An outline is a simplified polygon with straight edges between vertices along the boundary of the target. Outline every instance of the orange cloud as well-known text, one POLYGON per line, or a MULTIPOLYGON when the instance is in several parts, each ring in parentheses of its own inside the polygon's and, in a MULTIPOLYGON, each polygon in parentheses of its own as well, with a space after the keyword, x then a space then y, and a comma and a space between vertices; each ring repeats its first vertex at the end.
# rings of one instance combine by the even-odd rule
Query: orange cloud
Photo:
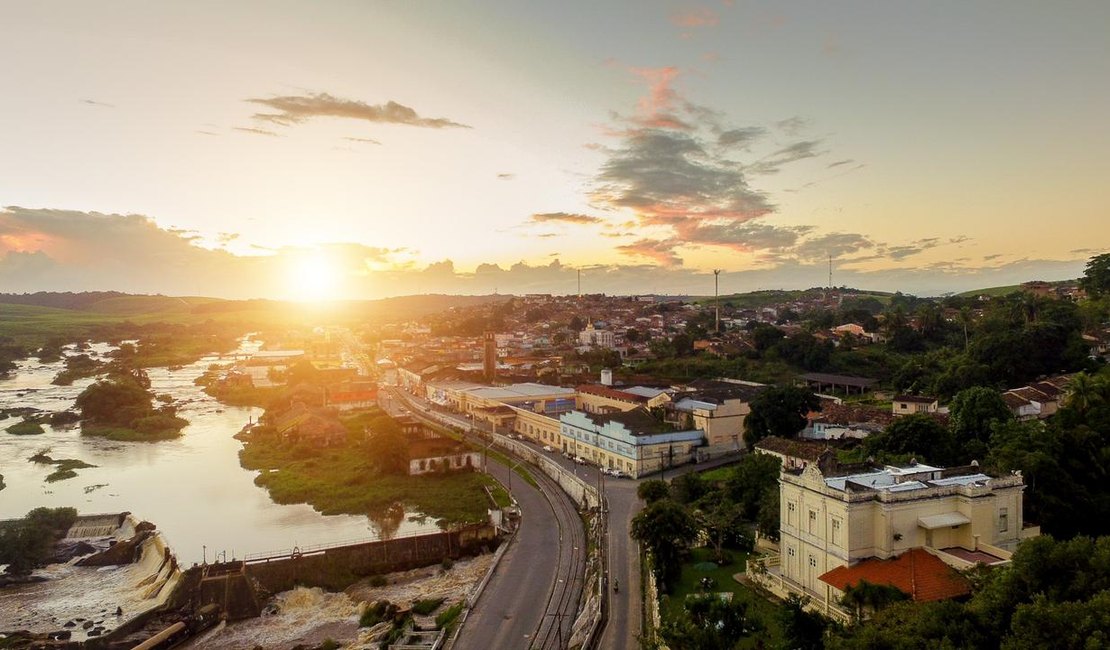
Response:
POLYGON ((701 7, 684 10, 674 13, 670 16, 671 23, 679 27, 688 28, 711 27, 716 26, 719 22, 719 18, 717 14, 707 7, 701 7))

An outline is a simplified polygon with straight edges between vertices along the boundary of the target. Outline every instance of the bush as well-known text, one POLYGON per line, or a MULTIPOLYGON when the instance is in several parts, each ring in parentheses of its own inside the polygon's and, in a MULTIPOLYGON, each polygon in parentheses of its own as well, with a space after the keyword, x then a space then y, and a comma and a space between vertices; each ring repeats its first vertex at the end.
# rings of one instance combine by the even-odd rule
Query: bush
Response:
POLYGON ((394 619, 398 610, 397 606, 389 602, 383 600, 368 605, 361 614, 359 622, 360 627, 372 627, 380 623, 394 619))
POLYGON ((375 587, 382 587, 388 585, 388 579, 383 575, 374 575, 369 578, 369 582, 370 586, 375 587))
POLYGON ((464 606, 464 602, 458 602, 436 616, 435 622, 438 629, 443 629, 453 623, 460 615, 464 606))
POLYGON ((44 433, 44 428, 39 424, 35 422, 30 422, 24 421, 6 428, 7 432, 13 435, 36 435, 44 433))
POLYGON ((454 561, 451 558, 447 557, 441 561, 441 569, 445 571, 452 569, 454 565, 454 561))
POLYGON ((415 602, 412 608, 413 613, 423 616, 426 616, 438 609, 445 599, 443 598, 436 598, 432 599, 426 599, 415 602))

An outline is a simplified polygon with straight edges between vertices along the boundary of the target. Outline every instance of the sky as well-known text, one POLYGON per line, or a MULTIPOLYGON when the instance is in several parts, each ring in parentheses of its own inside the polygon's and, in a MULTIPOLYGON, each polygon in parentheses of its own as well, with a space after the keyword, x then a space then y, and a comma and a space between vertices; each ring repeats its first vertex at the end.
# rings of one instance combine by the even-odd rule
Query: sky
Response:
POLYGON ((926 295, 1080 275, 1087 259, 1110 249, 1110 2, 653 2, 355 2, 1 1, 0 16, 0 291, 91 290, 290 299, 372 298, 419 293, 566 293, 583 292, 710 294, 719 268, 721 293, 820 286, 832 284, 926 295))

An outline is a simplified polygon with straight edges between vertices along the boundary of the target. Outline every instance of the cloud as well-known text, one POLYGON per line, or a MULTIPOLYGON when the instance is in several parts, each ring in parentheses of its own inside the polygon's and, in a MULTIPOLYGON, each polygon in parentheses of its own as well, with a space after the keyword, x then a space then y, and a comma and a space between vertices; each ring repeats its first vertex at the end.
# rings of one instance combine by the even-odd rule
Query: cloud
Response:
POLYGON ((692 127, 676 117, 675 112, 678 108, 678 93, 672 88, 672 84, 679 74, 679 68, 672 66, 657 68, 632 68, 632 72, 648 85, 648 93, 638 101, 638 113, 635 121, 640 127, 688 129, 692 127))
POLYGON ((671 14, 670 20, 675 26, 686 28, 713 27, 719 25, 719 16, 707 7, 696 7, 698 8, 685 9, 671 14))
MULTIPOLYGON (((146 216, 12 207, 0 209, 0 286, 14 292, 108 290, 175 295, 203 295, 228 298, 285 297, 291 270, 306 253, 323 254, 340 272, 341 297, 370 298, 427 293, 483 294, 492 292, 573 294, 576 290, 578 268, 562 265, 558 259, 538 265, 521 261, 510 265, 486 262, 470 273, 459 269, 448 259, 424 265, 413 262, 414 251, 337 242, 316 247, 257 248, 261 254, 239 256, 219 248, 201 248, 190 232, 162 227, 146 216)), ((862 289, 897 290, 924 295, 1019 283, 1030 279, 1066 279, 1081 276, 1086 256, 1072 260, 1021 260, 990 266, 957 260, 873 271, 836 266, 833 282, 862 289)), ((861 234, 837 233, 815 236, 808 230, 770 229, 758 221, 735 231, 713 233, 713 237, 744 237, 752 246, 780 246, 793 263, 754 270, 724 272, 721 276, 722 292, 822 286, 827 282, 827 253, 832 250, 844 256, 883 249, 861 234), (789 246, 796 233, 799 243, 789 246)), ((650 263, 606 264, 582 267, 583 290, 613 294, 646 293, 710 295, 713 288, 713 274, 684 266, 676 251, 683 243, 642 238, 617 250, 650 263)), ((918 246, 944 245, 930 238, 911 243, 918 246)), ((233 233, 217 233, 213 238, 231 241, 233 233)))
POLYGON ((202 130, 196 130, 195 132, 199 134, 218 137, 221 134, 210 131, 202 130))
POLYGON ((277 112, 253 114, 253 119, 283 126, 296 125, 316 117, 334 117, 360 120, 376 123, 397 124, 428 128, 471 128, 446 118, 422 118, 414 109, 393 101, 375 105, 360 101, 338 98, 326 93, 301 95, 290 95, 267 98, 250 98, 245 101, 263 106, 277 112))
POLYGON ((856 233, 831 233, 808 239, 793 250, 793 254, 799 259, 807 261, 826 259, 830 256, 837 259, 850 254, 875 247, 875 243, 866 236, 856 233))
POLYGON ((497 173, 497 179, 502 180, 512 180, 517 176, 513 173, 497 173))
POLYGON ((724 131, 717 136, 717 144, 724 146, 736 147, 745 149, 767 134, 767 130, 761 127, 744 127, 724 131))
POLYGON ((602 221, 602 218, 582 214, 559 212, 553 212, 549 213, 536 213, 531 216, 530 221, 537 223, 556 222, 581 225, 598 223, 602 221))
POLYGON ((344 137, 343 139, 347 141, 369 144, 378 145, 382 144, 380 141, 368 138, 358 137, 344 137))
POLYGON ((808 121, 800 116, 796 116, 776 122, 775 125, 780 131, 787 135, 796 136, 805 130, 808 126, 808 121))
POLYGON ((796 142, 773 152, 746 168, 749 173, 768 174, 777 173, 783 166, 797 161, 822 155, 826 152, 819 149, 822 143, 818 140, 796 142))
POLYGON ((642 239, 632 243, 618 246, 617 250, 626 255, 642 257, 647 258, 664 267, 673 267, 682 265, 682 259, 673 251, 678 244, 672 240, 662 240, 642 239))
POLYGON ((87 105, 105 108, 116 108, 116 105, 108 103, 101 102, 89 99, 82 99, 81 102, 87 105))
POLYGON ((826 168, 832 168, 848 164, 855 162, 851 159, 843 159, 828 164, 826 168))
POLYGON ((233 127, 234 130, 259 135, 271 137, 281 137, 279 134, 273 131, 264 129, 249 127, 233 127))

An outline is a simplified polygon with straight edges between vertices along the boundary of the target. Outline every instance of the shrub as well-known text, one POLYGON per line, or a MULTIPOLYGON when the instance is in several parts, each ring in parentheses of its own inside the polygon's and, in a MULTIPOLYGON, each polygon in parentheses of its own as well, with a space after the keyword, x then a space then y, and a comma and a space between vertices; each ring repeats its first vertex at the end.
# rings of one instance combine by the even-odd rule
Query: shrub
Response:
POLYGON ((458 602, 436 616, 435 622, 438 629, 443 629, 453 623, 458 618, 462 611, 464 604, 463 602, 458 602))
POLYGON ((414 603, 412 610, 414 613, 422 616, 426 616, 438 609, 445 599, 443 598, 435 598, 433 599, 428 599, 420 600, 414 603))
POLYGON ((7 432, 14 435, 36 435, 44 433, 44 428, 39 424, 35 422, 20 422, 20 423, 7 427, 7 432))

